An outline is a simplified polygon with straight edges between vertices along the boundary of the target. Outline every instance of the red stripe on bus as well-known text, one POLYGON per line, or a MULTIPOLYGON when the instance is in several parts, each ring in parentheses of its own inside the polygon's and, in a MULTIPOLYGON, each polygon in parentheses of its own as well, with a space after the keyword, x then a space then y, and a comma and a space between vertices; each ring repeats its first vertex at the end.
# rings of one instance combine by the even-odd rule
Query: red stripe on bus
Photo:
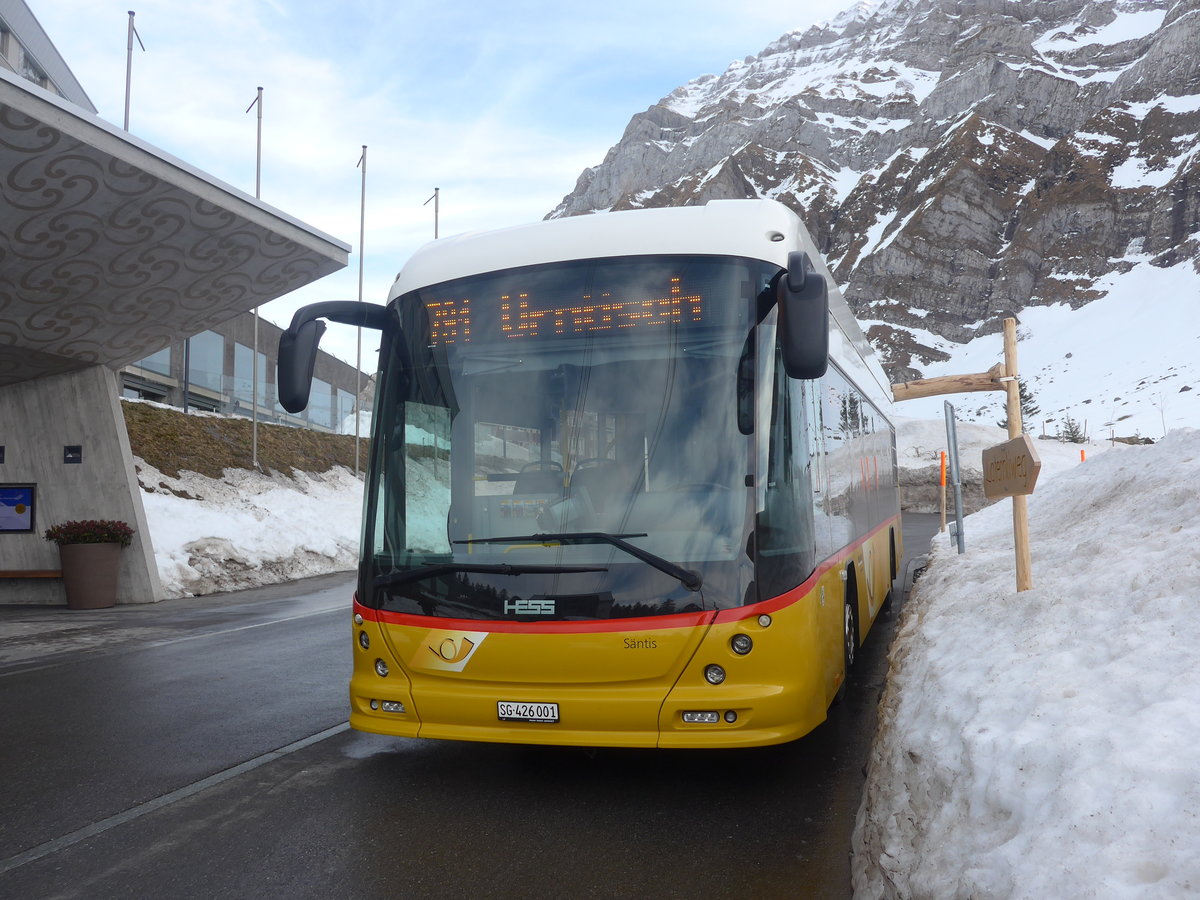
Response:
POLYGON ((800 601, 814 590, 819 580, 831 570, 838 568, 859 548, 885 529, 897 524, 900 516, 894 516, 871 531, 855 542, 844 547, 836 554, 828 558, 817 566, 813 573, 800 585, 776 597, 750 605, 718 611, 713 624, 732 622, 763 614, 776 612, 800 601))
POLYGON ((388 624, 456 631, 471 631, 493 633, 591 633, 660 630, 693 627, 710 624, 714 614, 712 610, 655 617, 641 617, 610 620, 519 622, 432 617, 370 609, 359 605, 355 610, 364 617, 388 624))

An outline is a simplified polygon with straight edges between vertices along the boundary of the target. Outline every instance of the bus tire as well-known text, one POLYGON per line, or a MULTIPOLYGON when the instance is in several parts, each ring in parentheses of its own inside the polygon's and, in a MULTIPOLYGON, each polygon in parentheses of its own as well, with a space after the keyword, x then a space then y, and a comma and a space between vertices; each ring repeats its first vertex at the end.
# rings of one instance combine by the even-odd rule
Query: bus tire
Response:
MULTIPOLYGON (((857 591, 851 587, 847 590, 843 607, 843 655, 844 667, 843 678, 835 695, 834 701, 838 702, 844 699, 847 692, 850 673, 856 658, 859 644, 858 635, 857 591)), ((848 585, 854 585, 854 571, 852 567, 848 573, 848 585)))
POLYGON ((856 604, 848 597, 844 605, 843 645, 846 681, 857 657, 858 641, 858 630, 856 604))
POLYGON ((891 612, 893 607, 893 599, 895 594, 896 588, 895 584, 898 572, 896 553, 895 533, 893 529, 889 531, 889 543, 890 569, 891 579, 888 586, 888 590, 881 604, 880 609, 886 612, 891 612))
POLYGON ((894 529, 889 531, 890 557, 890 571, 891 581, 894 583, 898 573, 895 534, 894 529))

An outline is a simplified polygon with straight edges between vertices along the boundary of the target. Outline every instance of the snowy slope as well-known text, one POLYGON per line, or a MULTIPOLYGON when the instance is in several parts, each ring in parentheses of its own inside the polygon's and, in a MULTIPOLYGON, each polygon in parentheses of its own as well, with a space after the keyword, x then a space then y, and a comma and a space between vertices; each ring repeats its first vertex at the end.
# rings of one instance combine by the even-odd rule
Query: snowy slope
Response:
MULTIPOLYGON (((833 20, 789 33, 718 74, 698 77, 634 118, 600 165, 587 169, 551 216, 755 196, 775 197, 800 212, 893 380, 986 370, 999 359, 1000 320, 1015 315, 1022 323, 1022 372, 1042 411, 1033 428, 1055 433, 1068 415, 1095 435, 1162 437, 1169 428, 1200 425, 1196 361, 1200 356, 1200 47, 1200 9, 1193 0, 874 0, 855 4, 833 20)), ((957 401, 962 418, 986 424, 1001 419, 1000 396, 978 394, 957 401)), ((918 417, 940 413, 940 401, 906 411, 918 417)))
POLYGON ((968 552, 960 557, 946 541, 934 540, 931 564, 902 613, 854 841, 855 895, 866 897, 1087 898, 1175 898, 1200 893, 1200 781, 1200 645, 1193 638, 1200 565, 1200 519, 1194 512, 1200 478, 1200 430, 1180 430, 1158 444, 1100 455, 1042 482, 1029 500, 1034 589, 1017 594, 1014 583, 1009 504, 1004 502, 967 518, 968 552))
MULTIPOLYGON (((1027 308, 1018 315, 1018 370, 1041 412, 1025 425, 1032 434, 1057 434, 1068 417, 1083 425, 1091 437, 1138 436, 1159 440, 1172 428, 1200 426, 1200 277, 1189 264, 1164 269, 1150 265, 1144 258, 1128 257, 1132 269, 1107 275, 1096 285, 1104 296, 1075 311, 1065 304, 1027 308)), ((929 343, 945 353, 947 358, 927 366, 924 377, 982 372, 1003 359, 1003 336, 994 333, 964 345, 926 334, 929 343)), ((917 418, 940 416, 946 399, 954 405, 960 420, 993 425, 1005 417, 1003 392, 963 394, 901 403, 899 412, 917 418)))

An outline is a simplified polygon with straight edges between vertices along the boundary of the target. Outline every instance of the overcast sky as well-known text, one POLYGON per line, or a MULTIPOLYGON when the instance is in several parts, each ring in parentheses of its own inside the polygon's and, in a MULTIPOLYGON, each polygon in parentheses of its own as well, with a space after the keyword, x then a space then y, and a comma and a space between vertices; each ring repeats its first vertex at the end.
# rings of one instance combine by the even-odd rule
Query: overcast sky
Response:
MULTIPOLYGON (((853 0, 666 0, 615 0, 577 5, 556 0, 514 0, 502 3, 443 0, 203 0, 26 0, 105 120, 120 126, 123 122, 128 11, 132 7, 145 52, 134 50, 130 132, 253 196, 255 183, 256 112, 245 111, 264 87, 262 200, 354 247, 348 268, 263 308, 265 317, 285 325, 295 307, 320 299, 357 299, 362 145, 368 145, 363 300, 382 303, 395 274, 414 249, 433 237, 433 204, 422 205, 439 187, 441 235, 539 220, 570 192, 583 168, 599 163, 633 116, 696 76, 722 72, 731 61, 756 53, 782 34, 832 17, 853 0)), ((334 328, 324 348, 353 363, 356 351, 353 329, 334 328)), ((375 340, 370 342, 363 368, 373 369, 375 340)))

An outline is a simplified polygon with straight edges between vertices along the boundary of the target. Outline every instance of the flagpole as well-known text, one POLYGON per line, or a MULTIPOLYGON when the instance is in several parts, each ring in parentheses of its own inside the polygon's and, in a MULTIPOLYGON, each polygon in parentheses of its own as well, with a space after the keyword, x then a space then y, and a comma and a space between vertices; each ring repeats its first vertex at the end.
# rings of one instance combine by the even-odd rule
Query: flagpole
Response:
POLYGON ((427 199, 423 205, 427 205, 432 200, 434 203, 434 210, 435 214, 434 223, 434 237, 436 241, 439 236, 439 208, 440 188, 435 187, 434 193, 431 197, 427 199))
MULTIPOLYGON (((259 331, 259 307, 255 306, 254 314, 252 369, 251 375, 252 381, 252 466, 258 469, 258 408, 259 398, 258 385, 259 331)), ((263 87, 258 85, 256 98, 246 112, 257 105, 256 179, 256 199, 261 199, 262 139, 263 105, 263 87)))
POLYGON ((129 131, 133 48, 135 36, 141 49, 146 50, 134 25, 135 11, 128 12, 127 59, 125 93, 124 122, 124 130, 129 131))
MULTIPOLYGON (((359 253, 358 302, 363 302, 364 251, 365 233, 365 198, 367 159, 367 145, 362 145, 362 154, 358 163, 361 167, 360 232, 359 253)), ((361 419, 359 407, 362 391, 361 370, 362 348, 362 325, 357 328, 356 389, 354 409, 355 417, 355 476, 359 476, 360 466, 360 451, 361 419)))

